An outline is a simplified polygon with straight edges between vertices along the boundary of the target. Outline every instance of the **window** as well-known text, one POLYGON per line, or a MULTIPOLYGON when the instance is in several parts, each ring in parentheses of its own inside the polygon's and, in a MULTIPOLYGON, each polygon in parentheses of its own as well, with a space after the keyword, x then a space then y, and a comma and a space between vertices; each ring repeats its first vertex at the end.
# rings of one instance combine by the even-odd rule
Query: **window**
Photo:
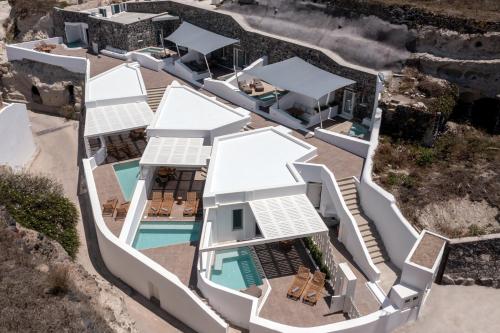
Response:
POLYGON ((239 230, 243 228, 243 210, 241 209, 235 209, 237 210, 233 210, 233 230, 239 230))

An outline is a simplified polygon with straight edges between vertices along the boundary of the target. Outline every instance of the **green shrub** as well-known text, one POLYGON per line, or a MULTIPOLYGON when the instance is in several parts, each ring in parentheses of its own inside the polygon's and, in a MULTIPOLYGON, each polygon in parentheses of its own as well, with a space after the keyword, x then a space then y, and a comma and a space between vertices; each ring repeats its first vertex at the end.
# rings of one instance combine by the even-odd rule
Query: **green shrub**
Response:
POLYGON ((416 159, 416 163, 420 166, 426 166, 430 165, 434 162, 435 158, 435 153, 433 149, 424 147, 419 147, 417 153, 416 159))
POLYGON ((469 235, 472 236, 479 236, 485 234, 485 233, 484 229, 479 226, 475 224, 473 224, 468 227, 469 235))
POLYGON ((308 237, 303 239, 306 246, 310 252, 312 257, 316 264, 319 268, 321 272, 325 273, 326 277, 326 279, 330 279, 331 275, 331 274, 327 266, 324 264, 323 259, 323 255, 321 251, 310 237, 308 237))
POLYGON ((76 207, 69 199, 64 196, 60 185, 49 178, 33 175, 26 173, 15 173, 8 171, 0 171, 0 204, 4 205, 13 218, 20 224, 27 228, 33 229, 59 242, 72 258, 75 256, 79 245, 79 240, 76 228, 78 216, 76 207))

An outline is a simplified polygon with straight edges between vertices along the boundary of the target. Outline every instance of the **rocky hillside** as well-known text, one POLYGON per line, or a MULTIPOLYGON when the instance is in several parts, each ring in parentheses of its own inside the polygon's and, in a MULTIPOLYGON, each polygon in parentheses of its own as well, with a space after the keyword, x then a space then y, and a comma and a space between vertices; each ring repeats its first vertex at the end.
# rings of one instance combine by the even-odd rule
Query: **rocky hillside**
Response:
POLYGON ((136 332, 134 324, 128 315, 124 301, 113 286, 99 277, 89 275, 83 267, 73 261, 58 243, 37 232, 17 226, 4 210, 0 210, 0 331, 4 332, 136 332))

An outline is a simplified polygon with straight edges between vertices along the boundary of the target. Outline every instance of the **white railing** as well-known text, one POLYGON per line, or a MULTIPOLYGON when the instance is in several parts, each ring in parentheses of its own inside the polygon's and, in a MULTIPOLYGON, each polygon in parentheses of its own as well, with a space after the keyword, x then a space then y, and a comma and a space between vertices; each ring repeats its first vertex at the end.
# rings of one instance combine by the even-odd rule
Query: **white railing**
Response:
POLYGON ((363 158, 366 158, 370 146, 370 142, 365 140, 338 133, 320 128, 315 128, 315 137, 321 140, 343 149, 363 158))
POLYGON ((209 307, 200 300, 196 294, 181 282, 179 278, 151 259, 140 252, 127 245, 111 233, 104 221, 101 211, 96 185, 94 180, 92 168, 95 163, 94 159, 83 159, 83 166, 100 252, 103 262, 112 274, 119 278, 146 298, 156 297, 160 302, 160 307, 195 330, 201 332, 210 332, 227 333, 229 328, 228 324, 222 319, 209 307))
POLYGON ((55 43, 60 44, 61 40, 60 38, 49 38, 51 39, 40 40, 16 44, 11 44, 6 46, 7 52, 7 57, 8 61, 13 61, 25 59, 61 67, 69 71, 77 73, 86 73, 88 60, 81 57, 77 57, 61 55, 36 51, 33 48, 40 43, 45 42, 49 44, 53 44, 55 43))
POLYGON ((370 141, 370 145, 364 167, 361 180, 358 186, 358 191, 360 199, 360 204, 363 211, 374 223, 381 237, 388 254, 391 260, 399 269, 403 268, 404 261, 411 250, 418 237, 418 233, 411 225, 402 214, 397 206, 394 196, 372 181, 373 159, 378 143, 378 139, 381 121, 381 115, 382 111, 378 108, 374 121, 370 141))
MULTIPOLYGON (((357 225, 356 221, 348 209, 346 205, 334 176, 332 172, 323 165, 304 163, 293 163, 301 175, 304 181, 322 183, 328 194, 321 197, 330 198, 340 222, 340 230, 339 239, 344 245, 351 255, 356 263, 366 275, 370 281, 377 281, 380 277, 380 272, 373 262, 369 254, 368 250, 357 225)), ((323 205, 328 204, 327 202, 323 202, 320 206, 320 210, 323 205)))
POLYGON ((330 273, 330 278, 335 279, 337 268, 337 263, 336 265, 334 254, 328 233, 324 231, 323 233, 315 234, 311 238, 316 245, 322 253, 323 264, 327 267, 330 273))

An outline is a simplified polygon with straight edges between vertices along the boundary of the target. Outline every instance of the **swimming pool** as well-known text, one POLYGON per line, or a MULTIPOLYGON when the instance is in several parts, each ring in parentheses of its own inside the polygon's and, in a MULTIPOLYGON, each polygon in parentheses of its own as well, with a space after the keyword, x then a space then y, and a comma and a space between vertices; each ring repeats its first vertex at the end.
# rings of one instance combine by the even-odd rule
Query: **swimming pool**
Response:
POLYGON ((162 48, 154 47, 148 47, 143 49, 138 50, 138 52, 145 53, 152 53, 164 51, 163 50, 162 48))
POLYGON ((256 266, 250 254, 250 249, 247 247, 241 247, 241 248, 216 251, 215 258, 211 273, 210 280, 216 283, 232 289, 239 290, 248 288, 250 285, 254 284, 258 286, 263 284, 261 277, 257 271, 256 266))
POLYGON ((201 223, 197 222, 141 222, 132 245, 137 250, 160 247, 171 245, 187 243, 199 240, 200 228, 201 223))
MULTIPOLYGON (((263 102, 267 102, 271 100, 275 100, 276 99, 276 95, 274 91, 271 91, 260 95, 254 96, 253 97, 263 102)), ((277 92, 278 98, 279 98, 283 96, 288 92, 285 91, 279 91, 277 92)))
POLYGON ((362 125, 354 122, 349 130, 348 135, 351 136, 361 138, 365 138, 365 137, 368 133, 368 129, 362 125))
POLYGON ((139 178, 140 171, 139 160, 130 161, 122 163, 114 164, 113 167, 119 182, 122 192, 124 196, 125 200, 130 201, 133 195, 134 190, 136 185, 139 178))

